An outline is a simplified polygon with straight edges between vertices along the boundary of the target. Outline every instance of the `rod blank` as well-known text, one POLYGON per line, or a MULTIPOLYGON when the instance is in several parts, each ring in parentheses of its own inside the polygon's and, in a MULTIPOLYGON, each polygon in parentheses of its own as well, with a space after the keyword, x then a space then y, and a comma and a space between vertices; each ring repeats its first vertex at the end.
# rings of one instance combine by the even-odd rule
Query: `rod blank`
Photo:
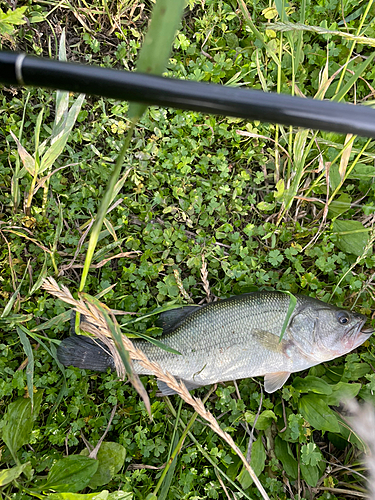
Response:
POLYGON ((0 52, 0 81, 4 84, 34 86, 70 91, 141 103, 236 117, 273 123, 296 126, 375 138, 375 110, 365 106, 317 100, 273 93, 265 93, 261 91, 186 80, 180 80, 150 75, 45 59, 9 52, 0 52))

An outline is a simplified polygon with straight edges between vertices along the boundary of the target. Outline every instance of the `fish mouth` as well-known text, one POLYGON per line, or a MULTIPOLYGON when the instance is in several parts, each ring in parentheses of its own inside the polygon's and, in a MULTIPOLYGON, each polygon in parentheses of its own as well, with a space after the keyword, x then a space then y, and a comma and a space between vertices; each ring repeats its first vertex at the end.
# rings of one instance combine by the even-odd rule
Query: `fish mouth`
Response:
POLYGON ((360 324, 358 329, 358 333, 364 334, 369 336, 375 332, 375 330, 373 327, 369 326, 366 328, 364 328, 367 322, 367 318, 365 318, 360 324))
POLYGON ((352 345, 351 349, 357 348, 375 332, 374 328, 370 327, 365 327, 366 321, 367 323, 367 318, 363 319, 358 325, 352 328, 349 333, 349 344, 353 344, 352 345))

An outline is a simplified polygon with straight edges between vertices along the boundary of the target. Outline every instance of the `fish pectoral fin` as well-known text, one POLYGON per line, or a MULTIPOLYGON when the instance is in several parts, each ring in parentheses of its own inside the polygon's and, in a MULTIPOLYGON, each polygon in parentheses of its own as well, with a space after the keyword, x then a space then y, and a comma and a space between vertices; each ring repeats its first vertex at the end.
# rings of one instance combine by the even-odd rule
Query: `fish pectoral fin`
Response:
POLYGON ((285 372, 281 371, 281 372, 270 373, 265 375, 264 377, 264 381, 265 391, 268 393, 272 393, 281 388, 285 383, 289 377, 291 373, 289 372, 285 372))
MULTIPOLYGON (((157 380, 157 384, 159 389, 165 397, 166 396, 177 394, 177 393, 174 389, 170 388, 166 383, 158 379, 157 380)), ((188 390, 190 391, 199 387, 201 387, 201 385, 195 384, 191 382, 180 379, 176 377, 177 380, 183 382, 188 390)))
POLYGON ((261 346, 270 351, 283 354, 288 344, 285 339, 279 340, 279 336, 267 331, 259 329, 254 329, 250 332, 256 342, 258 342, 261 346))

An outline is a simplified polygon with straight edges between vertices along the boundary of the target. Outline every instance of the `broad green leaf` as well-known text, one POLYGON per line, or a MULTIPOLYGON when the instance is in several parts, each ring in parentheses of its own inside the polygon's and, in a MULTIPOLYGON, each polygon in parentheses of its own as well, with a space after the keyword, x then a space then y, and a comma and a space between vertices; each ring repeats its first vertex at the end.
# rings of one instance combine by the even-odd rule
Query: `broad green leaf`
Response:
POLYGON ((323 401, 321 397, 311 394, 304 396, 299 400, 299 411, 309 424, 316 429, 334 432, 339 432, 340 428, 335 413, 330 409, 325 401, 323 401))
POLYGON ((340 220, 336 219, 333 223, 333 233, 336 237, 335 245, 341 250, 346 253, 361 256, 364 254, 365 248, 369 241, 369 229, 364 227, 361 222, 354 220, 340 220))
POLYGON ((348 445, 348 441, 341 436, 340 435, 329 432, 327 433, 327 437, 332 444, 338 449, 340 450, 344 450, 348 445))
MULTIPOLYGON (((260 413, 256 422, 255 427, 258 430, 265 430, 270 427, 273 421, 277 421, 277 418, 275 414, 272 410, 265 410, 260 413)), ((245 411, 245 417, 247 424, 253 425, 257 414, 249 411, 245 411)))
POLYGON ((346 362, 344 370, 342 377, 342 381, 345 382, 350 380, 352 381, 357 380, 363 377, 371 371, 370 365, 368 363, 354 362, 346 362))
POLYGON ((300 465, 302 475, 304 479, 309 486, 316 487, 317 484, 320 477, 320 472, 318 466, 304 465, 302 462, 300 465))
POLYGON ((14 26, 21 25, 26 23, 26 19, 24 18, 24 14, 28 7, 24 6, 13 10, 9 9, 6 13, 0 8, 0 33, 3 35, 12 35, 14 31, 14 26))
MULTIPOLYGON (((263 444, 262 439, 262 434, 260 434, 255 442, 253 442, 251 452, 251 457, 250 464, 255 473, 258 478, 265 466, 266 454, 263 444)), ((241 484, 242 488, 246 490, 253 482, 253 481, 248 471, 243 467, 240 473, 237 478, 241 484)))
POLYGON ((108 496, 108 500, 133 500, 134 497, 132 492, 118 491, 117 491, 110 493, 108 496))
POLYGON ((298 475, 298 464, 291 451, 289 443, 280 438, 280 436, 276 436, 275 441, 275 454, 282 464, 283 468, 285 471, 288 477, 292 479, 296 479, 298 475))
POLYGON ((313 376, 309 375, 304 378, 296 377, 293 381, 293 386, 297 391, 302 392, 311 392, 319 394, 323 394, 330 395, 332 392, 332 386, 320 378, 313 376))
MULTIPOLYGON (((150 74, 161 75, 165 69, 168 61, 171 50, 171 46, 176 34, 179 24, 181 20, 185 4, 185 0, 158 0, 154 6, 151 17, 151 21, 142 46, 136 67, 137 72, 150 74)), ((134 120, 139 119, 147 107, 146 105, 132 102, 129 106, 129 117, 134 120)))
POLYGON ((28 359, 26 370, 27 385, 29 396, 31 403, 31 407, 33 410, 33 399, 34 395, 33 388, 34 366, 34 359, 33 350, 30 343, 29 339, 26 333, 28 331, 22 324, 16 328, 25 353, 28 359))
POLYGON ((302 445, 301 450, 301 455, 302 463, 306 465, 316 466, 322 459, 322 456, 320 451, 316 444, 312 442, 305 444, 302 445))
POLYGON ((32 409, 30 398, 20 398, 9 404, 7 411, 3 419, 4 424, 2 431, 2 438, 12 455, 12 456, 18 465, 17 451, 25 444, 29 443, 30 438, 34 423, 39 411, 42 399, 43 391, 38 391, 34 397, 34 408, 32 409))
POLYGON ((71 492, 75 493, 81 490, 87 486, 97 470, 99 465, 97 460, 79 455, 71 455, 55 462, 48 474, 46 482, 42 485, 38 486, 40 490, 52 489, 58 492, 71 492))
POLYGON ((30 465, 30 461, 23 464, 13 467, 9 469, 4 469, 0 470, 0 487, 2 487, 9 483, 18 478, 28 465, 30 465))
MULTIPOLYGON (((103 442, 97 454, 97 459, 99 463, 98 469, 92 477, 88 485, 91 489, 96 489, 100 486, 107 484, 112 480, 113 476, 119 472, 124 463, 126 454, 126 449, 121 444, 113 442, 103 442)), ((84 449, 81 453, 84 457, 89 455, 88 449, 84 449)))
POLYGON ((108 496, 108 500, 133 500, 134 497, 132 492, 118 491, 117 491, 110 493, 108 496))
POLYGON ((55 493, 50 494, 43 498, 50 500, 109 500, 110 496, 108 490, 104 490, 96 493, 85 494, 81 494, 69 492, 55 493))
POLYGON ((335 217, 338 217, 350 209, 352 198, 346 193, 342 193, 336 200, 332 201, 329 205, 328 214, 328 218, 331 219, 335 217))
POLYGON ((325 401, 328 405, 337 406, 342 402, 349 399, 356 397, 361 388, 361 383, 348 383, 339 381, 336 385, 331 386, 333 392, 324 398, 325 401))
POLYGON ((348 179, 355 179, 362 180, 364 179, 369 180, 374 178, 375 176, 375 170, 373 165, 368 165, 361 163, 357 163, 348 175, 348 179))

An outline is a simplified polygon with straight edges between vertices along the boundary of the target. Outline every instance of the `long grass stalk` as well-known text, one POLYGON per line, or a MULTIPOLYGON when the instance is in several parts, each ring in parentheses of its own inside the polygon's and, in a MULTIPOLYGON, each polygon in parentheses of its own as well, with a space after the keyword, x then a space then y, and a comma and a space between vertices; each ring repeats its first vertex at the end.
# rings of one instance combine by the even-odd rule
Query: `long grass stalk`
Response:
MULTIPOLYGON (((188 433, 192 427, 195 421, 199 414, 196 412, 194 412, 183 432, 180 439, 171 455, 155 488, 153 494, 156 496, 161 486, 168 471, 174 460, 180 452, 188 433)), ((214 392, 215 386, 212 386, 203 401, 204 405, 210 395, 214 392)))
POLYGON ((112 195, 121 172, 126 152, 129 146, 135 126, 135 122, 132 122, 124 141, 120 152, 117 158, 114 170, 111 176, 99 208, 97 216, 93 225, 91 233, 85 260, 79 288, 79 292, 83 290, 86 282, 87 277, 98 240, 103 223, 105 217, 109 206, 112 199, 112 195))
MULTIPOLYGON (((351 59, 357 41, 358 40, 354 39, 348 53, 347 58, 338 83, 336 89, 336 94, 339 92, 347 67, 351 59)), ((355 35, 353 36, 358 37, 359 37, 361 31, 365 20, 368 14, 374 0, 370 0, 367 4, 365 11, 361 19, 355 35)))
MULTIPOLYGON (((205 458, 220 475, 239 492, 242 496, 248 500, 254 500, 246 494, 233 480, 228 477, 225 473, 215 462, 212 458, 202 446, 191 431, 189 431, 188 434, 189 437, 205 458)), ((169 409, 175 418, 177 414, 169 398, 165 396, 165 400, 169 409)), ((180 426, 183 431, 187 424, 184 422, 182 416, 179 421, 180 426)))
MULTIPOLYGON (((122 342, 131 359, 136 360, 142 366, 153 373, 160 381, 165 383, 173 390, 187 403, 204 419, 208 422, 209 427, 221 437, 235 452, 238 455, 264 500, 270 500, 267 494, 255 473, 240 449, 229 434, 222 429, 212 413, 205 408, 201 399, 193 397, 189 392, 183 382, 178 382, 173 375, 166 371, 164 372, 160 365, 154 361, 150 361, 144 353, 134 345, 130 339, 122 335, 122 342)), ((59 287, 55 280, 51 277, 44 280, 43 288, 53 295, 66 302, 72 305, 74 310, 83 315, 87 318, 82 325, 91 324, 96 326, 89 331, 103 341, 103 336, 98 336, 99 330, 106 333, 106 337, 110 337, 111 333, 100 311, 92 303, 88 304, 83 298, 81 293, 79 299, 74 299, 69 290, 64 286, 59 287)), ((114 352, 113 341, 106 344, 110 346, 113 355, 117 372, 124 373, 124 368, 120 356, 114 352)))

